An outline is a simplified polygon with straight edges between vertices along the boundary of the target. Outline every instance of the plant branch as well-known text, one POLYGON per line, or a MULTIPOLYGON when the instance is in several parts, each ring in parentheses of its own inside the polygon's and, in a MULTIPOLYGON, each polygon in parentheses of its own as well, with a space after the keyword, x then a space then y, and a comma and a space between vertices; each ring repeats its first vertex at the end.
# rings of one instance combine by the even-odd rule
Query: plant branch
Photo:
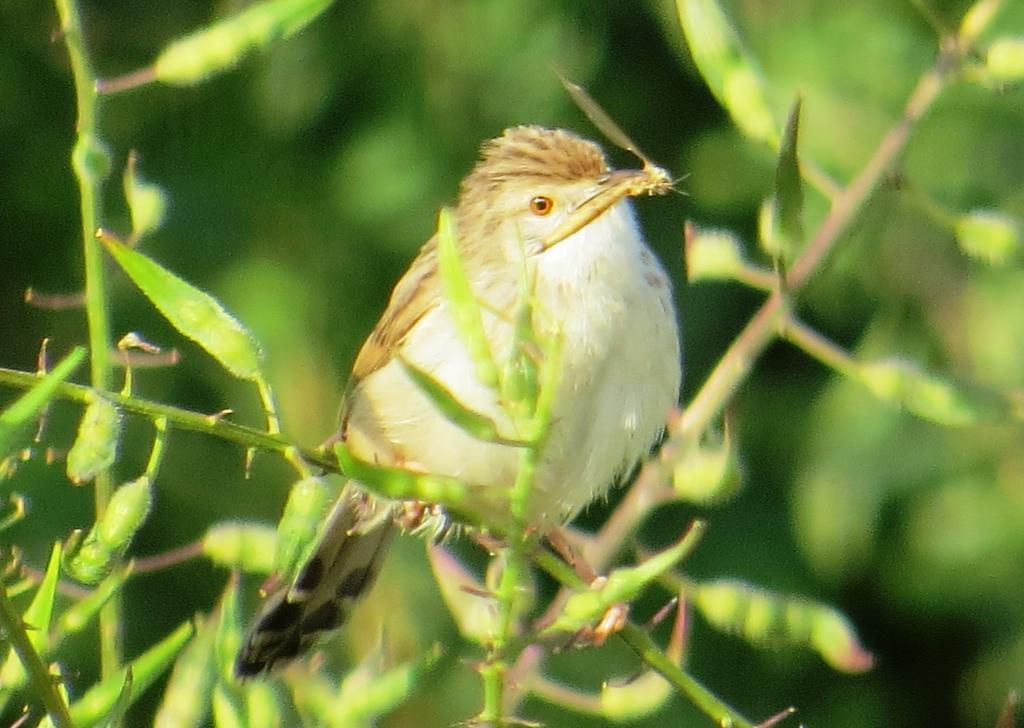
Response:
MULTIPOLYGON (((284 455, 296 450, 306 462, 332 472, 339 472, 337 461, 327 452, 316 448, 298 447, 280 434, 273 434, 257 429, 231 422, 218 415, 208 415, 115 392, 105 392, 102 396, 108 399, 124 411, 153 419, 166 418, 168 424, 180 430, 199 432, 247 447, 255 447, 284 455)), ((86 405, 95 395, 95 388, 64 382, 56 388, 56 397, 86 405)), ((36 373, 0 368, 0 383, 28 389, 39 381, 36 373)))
MULTIPOLYGON (((915 126, 931 107, 948 80, 949 58, 943 51, 934 65, 923 74, 907 103, 903 115, 884 137, 865 166, 849 185, 833 198, 831 209, 802 255, 794 262, 786 277, 787 295, 798 292, 820 268, 839 241, 848 231, 886 175, 898 161, 915 126)), ((771 294, 730 347, 682 415, 676 437, 685 440, 695 440, 720 412, 750 372, 756 359, 777 336, 786 310, 784 297, 778 290, 771 294)))

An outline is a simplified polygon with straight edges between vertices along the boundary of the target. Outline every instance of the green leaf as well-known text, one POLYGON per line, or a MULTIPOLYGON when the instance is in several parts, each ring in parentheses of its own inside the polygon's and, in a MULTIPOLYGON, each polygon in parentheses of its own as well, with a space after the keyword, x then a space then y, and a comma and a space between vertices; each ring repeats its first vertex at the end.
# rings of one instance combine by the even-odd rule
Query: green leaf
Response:
POLYGON ((477 439, 505 444, 525 445, 526 444, 502 436, 499 432, 497 424, 490 418, 467 408, 441 383, 426 372, 399 356, 399 361, 408 376, 420 390, 446 418, 477 439))
POLYGON ((454 478, 416 473, 406 469, 373 465, 353 456, 344 443, 335 443, 334 450, 341 469, 345 475, 377 493, 395 499, 414 499, 440 504, 461 512, 467 512, 469 504, 477 505, 475 496, 486 496, 486 489, 471 486, 454 478))
POLYGON ((437 665, 442 654, 440 646, 436 645, 418 658, 383 671, 375 668, 371 674, 367 662, 360 666, 364 674, 350 673, 340 686, 335 704, 337 726, 358 725, 375 719, 392 710, 409 696, 424 676, 437 665))
POLYGON ((855 673, 869 670, 873 663, 873 656, 861 646, 854 630, 845 617, 829 606, 802 598, 777 594, 737 581, 723 579, 697 585, 693 602, 709 623, 721 630, 741 636, 752 644, 763 647, 791 646, 808 647, 815 650, 834 668, 841 671, 855 673))
POLYGON ((315 674, 289 680, 296 704, 302 714, 310 717, 309 723, 334 728, 353 728, 375 724, 380 717, 392 710, 409 696, 423 678, 438 664, 442 651, 436 646, 417 659, 386 669, 381 669, 379 652, 372 653, 358 666, 348 674, 336 690, 332 684, 315 674))
POLYGON ((578 592, 569 597, 561 613, 545 631, 545 635, 556 632, 576 632, 600 618, 612 606, 630 601, 640 594, 642 590, 689 555, 699 542, 705 528, 703 521, 694 521, 684 536, 674 545, 649 557, 635 567, 624 567, 613 570, 606 578, 598 580, 590 590, 578 592))
POLYGON ((499 382, 499 374, 493 359, 483 322, 480 306, 475 298, 464 268, 457 245, 454 219, 451 209, 445 208, 439 213, 438 230, 438 265, 443 285, 446 303, 462 342, 474 363, 478 380, 487 387, 497 389, 499 382))
POLYGON ((153 723, 153 728, 197 728, 202 725, 210 706, 210 693, 216 676, 214 654, 215 631, 212 616, 198 621, 194 637, 177 658, 153 723))
POLYGON ((214 645, 215 668, 219 671, 220 680, 228 685, 234 682, 234 663, 243 639, 243 626, 240 614, 238 579, 237 574, 232 574, 223 592, 218 609, 219 615, 215 630, 214 645))
POLYGON ((255 380, 261 376, 261 351, 250 334, 216 299, 173 274, 145 255, 105 236, 101 240, 108 251, 139 288, 178 331, 198 344, 219 361, 229 372, 242 379, 255 380))
MULTIPOLYGON (((56 594, 56 589, 60 571, 61 545, 58 541, 53 546, 47 569, 34 597, 21 617, 25 625, 27 636, 33 647, 41 655, 45 655, 50 649, 49 631, 56 594)), ((10 651, 0 671, 0 686, 9 689, 24 684, 27 675, 16 652, 10 651)))
POLYGON ((246 728, 246 724, 243 718, 243 714, 237 699, 224 683, 217 683, 212 696, 212 703, 214 723, 215 728, 246 728))
POLYGON ((332 4, 334 0, 272 0, 251 5, 241 12, 173 42, 162 51, 154 63, 155 79, 171 85, 186 86, 198 83, 216 74, 232 68, 250 51, 264 47, 276 40, 296 33, 311 22, 332 4))
POLYGON ((713 0, 677 0, 676 4, 679 17, 693 61, 714 95, 726 109, 741 132, 750 138, 767 143, 774 148, 779 144, 778 128, 769 104, 765 82, 718 3, 713 0))
POLYGON ((785 128, 779 151, 774 180, 772 202, 773 213, 771 217, 773 224, 770 238, 762 241, 765 248, 772 256, 788 262, 805 240, 802 221, 803 209, 803 191, 797 151, 801 102, 799 97, 792 106, 785 128))
POLYGON ((99 473, 107 469, 115 462, 122 424, 121 413, 115 405, 101 395, 94 393, 93 398, 87 407, 80 423, 76 439, 67 456, 66 471, 69 479, 77 485, 90 481, 99 473))
POLYGON ((17 446, 21 435, 53 398, 60 384, 70 377, 81 363, 87 351, 82 347, 75 347, 60 363, 44 376, 30 389, 0 413, 0 460, 11 454, 17 446))
POLYGON ((202 541, 202 552, 217 565, 231 569, 238 569, 247 573, 267 574, 274 570, 274 566, 277 538, 276 529, 266 525, 240 522, 226 522, 211 526, 204 535, 202 541))
POLYGON ((282 725, 281 707, 277 692, 270 683, 263 681, 248 681, 244 686, 244 691, 247 722, 247 728, 277 728, 282 725))

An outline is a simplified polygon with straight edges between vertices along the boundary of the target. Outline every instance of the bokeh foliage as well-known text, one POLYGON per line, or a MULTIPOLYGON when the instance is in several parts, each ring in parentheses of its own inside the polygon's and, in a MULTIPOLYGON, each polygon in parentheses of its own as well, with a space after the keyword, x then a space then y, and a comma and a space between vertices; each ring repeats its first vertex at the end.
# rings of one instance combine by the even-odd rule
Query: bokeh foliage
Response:
MULTIPOLYGON (((675 278, 686 341, 685 403, 757 305, 756 295, 733 283, 682 286, 682 222, 685 217, 755 240, 758 210, 773 185, 775 154, 739 133, 713 100, 688 58, 672 2, 389 1, 339 4, 302 32, 245 61, 235 71, 188 90, 151 86, 107 100, 101 121, 116 170, 137 149, 139 174, 162 185, 169 201, 165 224, 146 244, 146 252, 225 302, 263 344, 286 432, 309 444, 331 432, 347 366, 408 260, 433 229, 436 209, 452 199, 480 141, 517 122, 565 126, 597 136, 559 87, 552 65, 583 83, 654 159, 682 175, 687 196, 639 204, 649 237, 675 278)), ((686 569, 704 578, 735 577, 839 605, 880 661, 868 676, 838 677, 811 654, 757 650, 696 623, 687 666, 748 715, 765 715, 793 703, 807 725, 991 725, 1007 690, 1024 686, 1024 460, 1020 425, 995 424, 942 427, 901 411, 787 346, 771 348, 730 410, 732 446, 742 458, 746 489, 726 507, 708 511, 711 527, 686 569)), ((1024 87, 995 87, 968 79, 951 87, 916 131, 899 172, 879 190, 859 223, 797 302, 801 317, 864 360, 900 356, 960 381, 1008 392, 1024 387, 1024 281, 1019 250, 991 262, 973 255, 961 216, 983 209, 1024 220, 1024 87)), ((768 83, 769 99, 779 126, 797 93, 803 98, 799 150, 839 181, 851 178, 899 113, 917 78, 936 56, 938 26, 955 27, 968 2, 746 2, 723 4, 768 83)), ((23 291, 70 292, 82 286, 75 189, 67 162, 75 115, 65 52, 52 38, 57 19, 47 3, 0 6, 5 41, 0 52, 0 207, 7 222, 0 247, 0 364, 30 370, 42 336, 61 354, 84 339, 81 315, 26 307, 23 291)), ((273 457, 258 458, 247 480, 241 450, 205 437, 173 433, 155 489, 152 513, 131 549, 138 555, 162 552, 201 537, 211 523, 229 518, 277 520, 291 475, 273 457)), ((382 623, 392 653, 407 658, 456 633, 416 543, 405 542, 337 650, 354 663, 373 653, 382 623)), ((182 364, 137 375, 136 393, 208 413, 231 407, 240 421, 259 422, 259 400, 164 322, 122 276, 114 275, 114 329, 181 349, 182 364)), ((242 7, 238 2, 212 5, 83 3, 87 37, 101 75, 110 78, 147 64, 168 41, 242 7)), ((128 648, 134 655, 216 600, 224 573, 196 562, 143 578, 127 587, 128 648)), ((68 488, 61 469, 36 458, 3 484, 29 497, 30 517, 2 533, 43 569, 54 538, 92 524, 89 494, 68 488)), ((385 722, 389 725, 445 725, 471 714, 479 701, 467 670, 451 663, 385 722)), ((563 676, 584 684, 636 669, 635 659, 619 648, 565 658, 563 676)), ((120 467, 126 480, 145 470, 151 432, 128 420, 120 467)), ((694 510, 675 505, 657 512, 643 534, 654 545, 674 538, 694 510)), ((61 404, 52 414, 48 437, 58 446, 72 442, 79 409, 61 404)), ((1024 6, 1008 1, 986 39, 1024 34, 1024 6)), ((558 726, 595 724, 537 702, 527 712, 558 726)), ((107 196, 108 221, 131 229, 121 196, 107 196)), ((693 709, 679 700, 644 724, 661 725, 693 709)), ((822 196, 807 192, 807 228, 827 210, 822 196)), ((81 636, 67 646, 89 656, 95 646, 81 636)), ((597 524, 610 504, 593 507, 582 520, 597 524)), ((97 669, 85 657, 72 661, 84 676, 97 669)))

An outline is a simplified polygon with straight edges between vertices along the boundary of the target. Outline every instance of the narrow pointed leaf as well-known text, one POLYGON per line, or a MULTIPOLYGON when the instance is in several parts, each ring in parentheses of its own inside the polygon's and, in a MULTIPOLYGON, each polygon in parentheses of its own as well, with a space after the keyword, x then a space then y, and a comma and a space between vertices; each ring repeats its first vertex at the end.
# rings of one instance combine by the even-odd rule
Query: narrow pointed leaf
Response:
POLYGON ((22 433, 35 419, 53 397, 59 385, 72 375, 83 360, 86 352, 85 348, 77 347, 35 385, 0 413, 0 461, 16 449, 22 433))
POLYGON ((438 223, 438 264, 444 290, 446 303, 462 342, 474 363, 478 380, 487 387, 498 388, 499 377, 484 328, 481 310, 472 290, 457 247, 455 225, 452 211, 446 208, 441 210, 438 223))
POLYGON ((241 708, 236 698, 224 683, 217 683, 212 696, 212 709, 215 728, 246 728, 241 708))
MULTIPOLYGON (((44 656, 50 648, 49 632, 56 594, 56 589, 60 573, 61 545, 58 541, 52 548, 46 572, 32 600, 21 617, 29 641, 37 653, 44 656)), ((27 677, 20 657, 12 650, 0 670, 0 686, 11 687, 23 685, 27 677)))
POLYGON ((399 357, 403 369, 420 391, 425 394, 443 415, 473 437, 484 441, 511 444, 509 440, 501 436, 495 422, 488 417, 467 408, 441 383, 425 371, 399 357))
POLYGON ((143 254, 109 238, 102 238, 103 245, 138 287, 178 331, 198 344, 219 361, 230 372, 241 379, 256 380, 261 374, 262 353, 249 332, 213 297, 177 276, 143 254))
POLYGON ((235 659, 242 642, 244 628, 241 620, 238 593, 238 580, 237 575, 233 574, 224 590, 218 610, 219 616, 215 631, 214 644, 215 667, 219 672, 222 681, 230 682, 234 680, 234 669, 235 659))
POLYGON ((441 655, 440 647, 436 646, 418 658, 383 671, 377 670, 370 676, 352 674, 342 682, 334 702, 334 714, 331 722, 332 726, 353 726, 371 723, 393 709, 409 696, 423 677, 436 666, 441 655))
POLYGON ((651 556, 635 567, 624 567, 613 570, 603 582, 595 588, 573 594, 566 603, 562 613, 545 632, 576 632, 599 618, 612 606, 632 600, 649 584, 689 555, 699 542, 705 527, 703 522, 695 520, 685 535, 674 545, 651 556))
POLYGON ((176 661, 153 723, 154 728, 199 728, 210 709, 210 693, 216 676, 214 652, 215 632, 212 617, 207 617, 197 624, 195 636, 183 650, 176 661))
POLYGON ((249 681, 244 685, 245 706, 247 722, 247 728, 277 728, 282 725, 282 713, 278 695, 273 686, 267 682, 261 681, 249 681))
POLYGON ((130 571, 127 566, 111 574, 92 590, 89 595, 75 602, 61 613, 56 622, 54 633, 54 641, 61 640, 66 636, 80 631, 91 623, 96 617, 99 611, 123 585, 130 571))
POLYGON ((416 499, 443 505, 460 512, 467 512, 471 495, 484 497, 482 489, 473 487, 453 478, 415 473, 407 469, 374 465, 361 460, 353 455, 343 443, 337 443, 334 448, 342 473, 379 494, 396 499, 416 499))
POLYGON ((773 188, 772 204, 773 208, 771 238, 761 241, 770 254, 785 261, 790 260, 801 245, 804 239, 802 218, 803 212, 803 192, 797 152, 801 100, 797 98, 792 107, 784 131, 778 155, 773 188))

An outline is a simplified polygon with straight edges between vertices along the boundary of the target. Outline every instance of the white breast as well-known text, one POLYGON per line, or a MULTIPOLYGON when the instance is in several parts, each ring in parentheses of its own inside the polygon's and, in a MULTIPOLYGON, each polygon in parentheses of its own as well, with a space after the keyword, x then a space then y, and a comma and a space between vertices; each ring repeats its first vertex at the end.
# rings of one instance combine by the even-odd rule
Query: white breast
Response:
MULTIPOLYGON (((529 260, 537 267, 537 301, 562 338, 563 372, 550 438, 542 457, 531 502, 531 518, 541 523, 570 517, 601 493, 648 451, 661 430, 668 410, 677 402, 681 373, 678 329, 667 276, 644 243, 628 201, 620 202, 579 232, 529 260)), ((353 424, 364 432, 376 431, 406 462, 426 471, 454 476, 473 483, 509 488, 514 480, 520 455, 516 449, 479 441, 445 419, 407 377, 399 363, 393 360, 360 383, 351 414, 353 424)), ((442 305, 420 320, 404 343, 401 356, 443 382, 465 405, 500 421, 504 416, 493 392, 478 382, 472 364, 456 334, 446 307, 442 305)), ((485 319, 498 358, 507 356, 512 331, 506 322, 486 312, 485 319)))

